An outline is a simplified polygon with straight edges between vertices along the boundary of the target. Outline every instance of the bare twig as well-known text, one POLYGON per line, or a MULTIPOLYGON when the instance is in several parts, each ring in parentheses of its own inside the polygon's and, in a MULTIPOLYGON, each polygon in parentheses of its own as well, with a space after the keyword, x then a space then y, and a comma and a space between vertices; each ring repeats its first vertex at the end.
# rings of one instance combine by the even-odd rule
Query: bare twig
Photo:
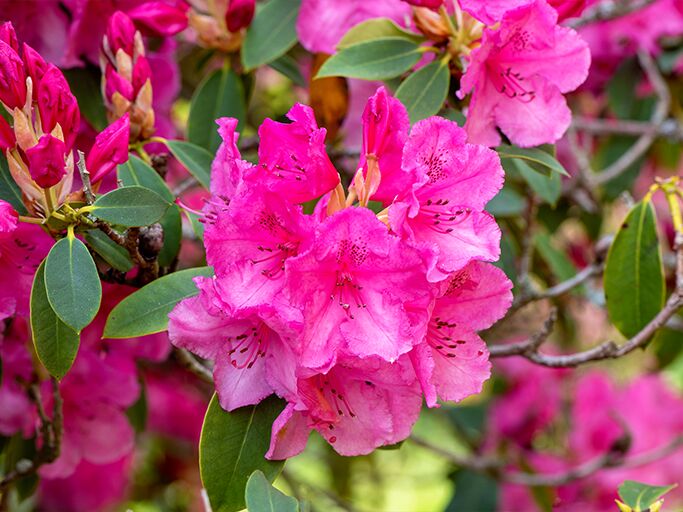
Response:
POLYGON ((623 153, 619 159, 597 174, 587 175, 588 183, 594 186, 601 185, 621 175, 632 165, 647 152, 657 137, 658 132, 667 118, 671 102, 669 90, 654 61, 648 53, 642 51, 638 53, 639 62, 659 98, 649 123, 652 127, 652 131, 644 132, 629 149, 623 153))
POLYGON ((86 162, 84 153, 80 150, 76 150, 79 158, 77 165, 82 182, 85 197, 88 204, 92 204, 95 200, 95 196, 92 190, 90 179, 90 174, 86 167, 86 162))
POLYGON ((611 0, 607 0, 600 3, 593 8, 589 10, 582 16, 567 23, 570 26, 575 28, 601 21, 605 21, 621 17, 646 7, 653 3, 655 0, 637 0, 625 1, 623 0, 619 2, 611 0))
POLYGON ((647 134, 653 134, 658 137, 664 137, 674 141, 679 141, 683 140, 683 127, 674 119, 668 118, 658 126, 654 125, 648 121, 629 121, 613 119, 592 119, 579 116, 574 116, 572 122, 572 126, 579 131, 592 133, 598 135, 608 135, 612 134, 640 136, 647 134))
POLYGON ((196 375, 205 382, 212 384, 214 382, 211 370, 198 361, 191 353, 184 349, 180 348, 175 348, 174 353, 178 362, 188 370, 196 375))

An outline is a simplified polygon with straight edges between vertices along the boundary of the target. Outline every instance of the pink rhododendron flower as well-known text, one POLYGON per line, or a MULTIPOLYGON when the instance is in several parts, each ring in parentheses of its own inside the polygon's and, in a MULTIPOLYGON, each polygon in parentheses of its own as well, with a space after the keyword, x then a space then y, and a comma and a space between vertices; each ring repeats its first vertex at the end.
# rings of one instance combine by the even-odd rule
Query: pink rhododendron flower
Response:
POLYGON ((175 6, 162 1, 150 1, 142 3, 127 12, 127 13, 144 35, 159 36, 171 36, 180 32, 186 28, 188 23, 186 14, 187 6, 184 2, 178 2, 175 6))
POLYGON ((2 379, 0 387, 0 433, 4 436, 10 436, 16 433, 30 434, 33 426, 32 417, 33 404, 30 400, 25 387, 31 382, 33 367, 31 356, 26 346, 30 336, 27 322, 22 319, 18 318, 12 320, 0 342, 0 358, 2 362, 2 379))
POLYGON ((324 142, 326 132, 325 128, 318 128, 312 109, 306 106, 297 104, 286 115, 293 123, 281 123, 266 119, 259 129, 260 143, 258 172, 254 173, 254 179, 263 183, 268 190, 282 194, 293 202, 304 202, 318 197, 333 189, 339 182, 339 176, 326 153, 324 142))
POLYGON ((130 129, 129 114, 125 115, 112 123, 104 130, 97 135, 93 146, 88 154, 86 162, 87 168, 91 175, 91 181, 93 184, 102 180, 104 176, 110 172, 119 164, 123 163, 128 160, 128 144, 130 129))
POLYGON ((26 84, 24 67, 23 63, 16 50, 5 42, 0 40, 0 100, 4 103, 11 109, 17 107, 21 108, 24 104, 26 100, 26 84))
POLYGON ((488 361, 488 351, 485 344, 475 332, 489 327, 503 316, 512 302, 511 283, 500 269, 486 263, 474 262, 444 281, 444 291, 435 303, 426 336, 426 342, 417 346, 410 355, 429 407, 436 406, 437 393, 443 400, 458 401, 470 395, 479 393, 483 384, 489 377, 491 365, 488 361))
POLYGON ((557 26, 557 12, 542 0, 505 12, 498 30, 485 29, 480 46, 473 50, 458 94, 461 98, 472 92, 466 127, 471 142, 494 146, 501 142, 496 126, 514 143, 521 146, 533 146, 557 141, 569 126, 571 115, 563 95, 577 88, 586 78, 590 62, 590 53, 587 45, 573 29, 557 26))
POLYGON ((422 393, 434 407, 437 393, 445 400, 460 400, 480 390, 489 373, 488 352, 475 331, 488 327, 503 314, 510 304, 510 283, 499 270, 473 260, 495 259, 500 235, 494 221, 482 209, 502 185, 503 174, 497 155, 489 149, 465 143, 465 132, 449 121, 431 118, 415 126, 410 136, 406 109, 382 88, 368 101, 363 118, 363 153, 348 195, 324 149, 324 131, 317 128, 310 109, 298 104, 289 112, 290 125, 266 120, 260 129, 259 164, 244 162, 237 148, 236 119, 221 119, 218 123, 223 142, 212 165, 211 196, 204 209, 206 260, 214 269, 216 277, 196 279, 199 295, 180 302, 170 315, 169 332, 172 343, 215 362, 214 379, 221 406, 228 410, 255 403, 274 393, 288 402, 273 428, 269 458, 285 458, 301 451, 311 430, 316 430, 342 455, 357 455, 406 438, 419 412, 422 393), (445 228, 437 228, 438 235, 451 236, 446 244, 420 227, 442 214, 445 228), (447 200, 451 200, 455 211, 468 209, 466 218, 478 216, 486 220, 458 227, 447 200), (388 208, 377 214, 366 205, 380 198, 388 208), (313 214, 306 215, 300 203, 317 199, 313 214), (393 224, 393 207, 404 212, 399 224, 393 224), (489 252, 470 249, 485 246, 489 252))
POLYGON ((59 183, 66 173, 66 165, 65 160, 66 146, 63 141, 51 135, 43 135, 37 144, 27 149, 26 154, 32 179, 42 188, 49 188, 59 183))
POLYGON ((72 512, 91 512, 95 510, 108 510, 112 506, 123 500, 129 483, 133 462, 133 458, 130 454, 116 461, 105 464, 94 464, 84 460, 80 462, 71 475, 63 478, 42 478, 39 487, 39 497, 41 509, 47 512, 61 512, 65 510, 72 512))
POLYGON ((376 358, 367 358, 348 367, 343 364, 338 365, 325 374, 302 379, 298 382, 299 400, 288 405, 274 422, 270 448, 265 457, 272 459, 283 459, 291 457, 303 451, 310 431, 314 429, 332 445, 338 453, 348 456, 367 454, 379 446, 385 446, 397 443, 407 437, 419 414, 421 403, 421 397, 409 365, 404 357, 392 365, 376 358))
POLYGON ((497 155, 492 151, 482 146, 466 144, 466 133, 453 122, 435 117, 416 123, 405 146, 403 156, 403 171, 412 173, 417 179, 411 190, 405 191, 389 209, 389 222, 394 231, 414 240, 431 244, 437 248, 438 257, 429 274, 431 280, 438 281, 449 273, 460 269, 472 260, 495 261, 499 256, 500 231, 491 215, 484 211, 484 206, 502 187, 504 174, 497 155))

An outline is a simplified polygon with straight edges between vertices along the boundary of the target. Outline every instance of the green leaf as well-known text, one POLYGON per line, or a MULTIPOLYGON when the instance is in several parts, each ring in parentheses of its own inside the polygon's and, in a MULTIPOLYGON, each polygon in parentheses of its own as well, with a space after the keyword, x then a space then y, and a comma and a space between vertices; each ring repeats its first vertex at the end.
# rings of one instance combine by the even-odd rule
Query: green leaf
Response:
POLYGON ((231 117, 239 119, 238 130, 243 129, 246 118, 246 104, 244 86, 239 76, 229 66, 224 65, 221 69, 217 69, 205 78, 195 91, 192 97, 188 122, 188 137, 189 141, 208 150, 211 154, 215 154, 222 140, 217 131, 216 119, 223 117, 231 117))
POLYGON ((102 289, 96 266, 85 244, 72 235, 58 241, 51 249, 45 261, 45 285, 50 305, 60 319, 76 331, 79 332, 92 321, 99 309, 102 289))
POLYGON ((166 331, 168 322, 168 315, 177 303, 183 299, 195 295, 199 292, 192 279, 198 276, 212 276, 213 270, 209 267, 203 267, 183 270, 167 275, 148 284, 127 297, 116 306, 110 313, 105 326, 103 338, 123 338, 136 337, 166 331))
MULTIPOLYGON (((523 148, 507 145, 500 145, 497 149, 501 159, 519 159, 523 160, 534 170, 543 174, 548 175, 550 171, 569 177, 569 174, 554 156, 546 150, 540 147, 536 148, 523 148)), ((550 147, 554 152, 554 149, 551 145, 550 147)))
POLYGON ((11 204, 16 211, 21 215, 25 215, 27 212, 26 208, 22 200, 22 194, 21 190, 14 180, 9 170, 7 161, 4 155, 0 151, 0 199, 4 200, 11 204))
POLYGON ((130 258, 128 251, 113 241, 104 233, 97 229, 93 229, 86 232, 84 236, 86 243, 113 268, 122 272, 127 272, 133 268, 133 264, 130 258))
POLYGON ((620 119, 632 119, 634 115, 634 106, 636 102, 636 87, 641 79, 641 74, 638 63, 635 58, 630 58, 623 61, 618 67, 614 75, 608 83, 606 88, 608 104, 610 108, 616 115, 620 119))
POLYGON ((307 82, 301 73, 298 62, 295 59, 288 55, 283 55, 269 63, 269 66, 291 80, 296 85, 303 87, 307 87, 307 82))
POLYGON ((388 37, 358 43, 345 48, 334 55, 323 64, 315 78, 320 78, 332 76, 342 76, 370 80, 382 80, 397 76, 411 69, 419 60, 423 53, 417 44, 409 40, 398 37, 388 37))
POLYGON ((525 205, 525 200, 518 192, 506 184, 500 191, 486 206, 486 210, 493 215, 497 217, 510 217, 520 215, 524 211, 525 205))
POLYGON ((497 510, 498 492, 498 485, 496 481, 489 476, 468 470, 458 470, 453 479, 455 484, 455 493, 451 501, 446 507, 445 512, 463 512, 467 511, 486 512, 494 512, 497 510))
MULTIPOLYGON (((174 201, 174 196, 161 176, 150 166, 139 158, 131 154, 129 160, 125 163, 118 166, 117 172, 118 180, 125 186, 142 186, 153 191, 170 203, 174 201)), ((176 205, 171 205, 170 207, 159 221, 163 229, 164 235, 164 243, 161 251, 158 256, 158 261, 161 266, 167 266, 172 263, 179 251, 182 235, 182 224, 180 216, 180 208, 176 205)))
POLYGON ((552 173, 548 176, 539 173, 529 166, 525 160, 513 159, 511 162, 529 186, 539 197, 552 206, 555 206, 561 194, 561 180, 560 175, 556 173, 552 173))
POLYGON ((612 322, 625 337, 632 337, 651 321, 662 308, 665 300, 665 285, 661 252, 657 234, 656 219, 654 209, 650 203, 639 202, 629 213, 616 235, 607 255, 604 279, 604 284, 608 313, 612 322))
POLYGON ((247 71, 268 63, 276 59, 287 52, 297 42, 296 23, 301 2, 300 0, 271 0, 264 5, 259 7, 251 24, 247 31, 241 52, 242 62, 247 71))
POLYGON ((166 145, 171 152, 180 162, 197 180, 201 185, 208 189, 210 184, 211 164, 213 159, 213 155, 203 148, 186 141, 172 140, 167 140, 166 145))
POLYGON ((381 38, 392 37, 400 37, 418 43, 424 40, 422 36, 408 31, 398 26, 393 20, 386 18, 373 18, 352 27, 342 38, 336 46, 337 50, 341 50, 355 44, 381 38))
POLYGON ((76 331, 60 320, 49 303, 45 282, 45 262, 42 262, 35 275, 30 300, 30 320, 34 346, 39 359, 51 375, 60 379, 68 372, 74 362, 79 346, 79 336, 76 331))
POLYGON ((553 244, 550 235, 546 233, 539 233, 534 239, 534 244, 540 256, 550 268, 559 281, 564 281, 569 279, 575 275, 577 271, 575 267, 564 251, 558 250, 553 244))
POLYGON ((677 483, 667 486, 654 486, 630 480, 627 480, 618 487, 618 493, 622 501, 637 512, 643 511, 648 509, 665 494, 677 487, 677 483))
POLYGON ((101 85, 101 75, 98 69, 92 65, 84 68, 72 68, 63 70, 64 75, 74 96, 76 97, 81 115, 98 131, 102 131, 109 124, 106 115, 106 109, 102 100, 101 85))
POLYGON ((256 405, 240 408, 231 412, 226 412, 221 408, 215 393, 207 410, 202 429, 199 447, 199 460, 201 480, 207 493, 214 512, 235 512, 245 508, 245 490, 249 476, 256 470, 261 470, 269 481, 273 481, 281 470, 285 461, 270 461, 264 458, 269 446, 272 424, 283 408, 283 402, 273 395, 256 405))
POLYGON ((411 74, 402 83, 396 92, 396 98, 402 102, 408 111, 411 124, 438 113, 446 99, 449 87, 450 77, 447 63, 439 60, 431 63, 411 74))
POLYGON ((257 470, 252 473, 247 482, 245 494, 246 505, 249 512, 299 512, 299 505, 296 499, 286 495, 274 487, 268 480, 262 471, 257 470))
POLYGON ((116 189, 98 198, 90 208, 93 215, 112 224, 130 227, 146 226, 157 222, 166 212, 169 207, 169 202, 165 200, 158 194, 150 189, 138 186, 130 186, 116 189))

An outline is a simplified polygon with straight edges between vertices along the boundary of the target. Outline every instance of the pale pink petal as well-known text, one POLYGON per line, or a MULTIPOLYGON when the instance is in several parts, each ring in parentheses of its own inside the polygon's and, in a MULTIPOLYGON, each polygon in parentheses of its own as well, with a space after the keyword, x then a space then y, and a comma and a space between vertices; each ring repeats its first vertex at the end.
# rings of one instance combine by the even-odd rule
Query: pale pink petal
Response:
POLYGON ((269 449, 265 456, 269 460, 284 460, 295 456, 302 452, 305 448, 311 429, 302 413, 294 410, 294 404, 288 404, 273 424, 269 449))

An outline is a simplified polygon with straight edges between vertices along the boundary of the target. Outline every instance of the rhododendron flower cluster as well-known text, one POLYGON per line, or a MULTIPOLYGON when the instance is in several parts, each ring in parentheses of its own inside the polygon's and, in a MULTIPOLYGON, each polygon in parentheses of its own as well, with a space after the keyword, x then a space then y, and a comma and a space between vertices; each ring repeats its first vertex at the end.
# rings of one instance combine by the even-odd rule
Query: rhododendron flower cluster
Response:
POLYGON ((342 455, 357 455, 405 439, 418 416, 423 394, 429 406, 437 406, 437 397, 456 402, 480 390, 490 371, 486 347, 475 331, 488 327, 504 314, 511 301, 511 285, 503 273, 487 262, 499 258, 500 232, 492 216, 483 209, 504 183, 498 156, 489 149, 466 143, 466 133, 454 123, 437 117, 421 121, 410 130, 405 108, 381 87, 368 102, 363 116, 363 150, 358 170, 346 192, 324 146, 325 130, 318 128, 310 108, 297 104, 288 112, 289 124, 266 120, 259 129, 260 144, 257 165, 242 160, 236 146, 235 119, 219 121, 223 142, 212 168, 212 196, 204 211, 206 258, 215 271, 215 278, 196 278, 200 294, 180 303, 172 313, 168 330, 173 344, 215 361, 214 375, 220 404, 227 410, 256 403, 274 392, 288 403, 274 424, 268 458, 288 458, 304 449, 309 431, 315 429, 342 455))

